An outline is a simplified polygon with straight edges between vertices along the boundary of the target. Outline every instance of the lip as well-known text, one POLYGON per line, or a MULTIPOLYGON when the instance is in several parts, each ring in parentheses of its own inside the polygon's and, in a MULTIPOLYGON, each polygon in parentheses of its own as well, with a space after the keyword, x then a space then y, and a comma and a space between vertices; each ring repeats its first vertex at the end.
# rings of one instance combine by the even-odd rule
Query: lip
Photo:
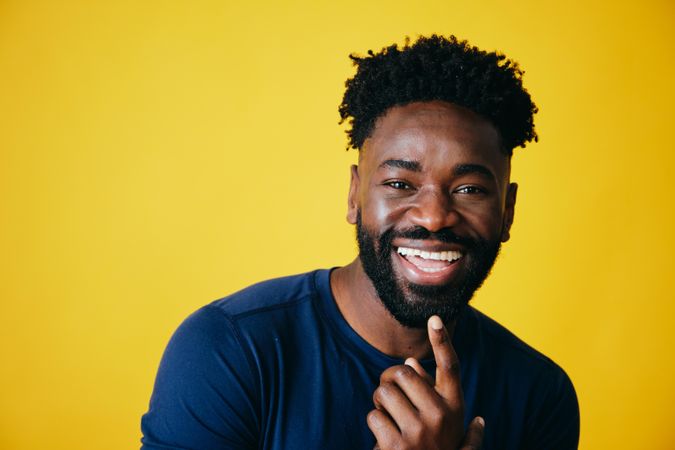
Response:
MULTIPOLYGON (((425 272, 420 269, 394 250, 394 264, 400 268, 400 272, 410 283, 422 285, 443 285, 449 283, 456 276, 459 271, 460 267, 459 263, 463 261, 464 255, 451 263, 445 268, 437 272, 425 272)), ((451 250, 445 247, 442 251, 451 250)), ((432 248, 430 247, 424 247, 425 250, 432 248)), ((440 251, 435 249, 430 251, 440 251)), ((413 248, 422 248, 418 247, 410 247, 413 248)))
POLYGON ((464 255, 466 251, 464 246, 457 244, 450 244, 437 241, 404 240, 397 240, 391 245, 396 249, 403 247, 421 250, 422 251, 436 252, 451 251, 458 251, 464 255))

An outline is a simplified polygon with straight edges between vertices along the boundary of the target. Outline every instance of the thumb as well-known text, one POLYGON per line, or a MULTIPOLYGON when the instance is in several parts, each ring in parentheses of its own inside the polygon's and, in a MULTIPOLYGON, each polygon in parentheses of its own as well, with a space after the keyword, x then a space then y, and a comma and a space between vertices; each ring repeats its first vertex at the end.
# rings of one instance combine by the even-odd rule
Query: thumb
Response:
POLYGON ((469 425, 460 449, 461 450, 480 450, 482 443, 485 424, 483 417, 475 417, 469 425))

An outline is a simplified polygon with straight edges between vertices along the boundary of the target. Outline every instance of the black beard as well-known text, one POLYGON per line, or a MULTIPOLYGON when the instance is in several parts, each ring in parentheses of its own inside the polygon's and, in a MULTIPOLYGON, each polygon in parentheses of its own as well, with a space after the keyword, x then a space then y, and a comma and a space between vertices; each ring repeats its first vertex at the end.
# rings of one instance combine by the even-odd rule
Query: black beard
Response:
POLYGON ((429 317, 438 314, 445 324, 453 322, 459 315, 488 275, 498 255, 502 243, 498 240, 494 242, 459 237, 447 228, 433 234, 421 226, 396 232, 390 228, 378 237, 372 234, 362 226, 360 210, 357 215, 357 239, 360 251, 359 256, 365 272, 371 280, 382 303, 394 318, 403 325, 410 328, 425 328, 429 317), (460 261, 465 265, 464 273, 450 285, 438 286, 421 285, 410 283, 395 276, 392 266, 393 241, 397 237, 411 239, 432 239, 447 243, 460 243, 467 250, 460 261))

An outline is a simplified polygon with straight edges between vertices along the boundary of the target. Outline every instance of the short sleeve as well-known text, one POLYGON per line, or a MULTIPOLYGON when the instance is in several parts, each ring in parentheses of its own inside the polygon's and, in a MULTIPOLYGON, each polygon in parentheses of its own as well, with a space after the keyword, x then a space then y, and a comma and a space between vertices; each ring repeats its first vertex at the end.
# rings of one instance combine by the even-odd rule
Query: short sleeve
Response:
POLYGON ((258 447, 259 423, 257 378, 243 348, 240 343, 236 329, 227 315, 215 306, 209 305, 195 312, 183 322, 173 335, 166 349, 159 367, 148 411, 141 419, 142 439, 142 450, 166 449, 212 450, 227 449, 254 449, 258 447))
POLYGON ((555 450, 574 450, 578 448, 580 421, 579 406, 575 390, 571 381, 565 372, 556 365, 554 370, 548 371, 546 377, 540 381, 539 387, 543 392, 539 400, 532 410, 531 419, 526 429, 525 444, 524 448, 530 450, 540 449, 555 450))

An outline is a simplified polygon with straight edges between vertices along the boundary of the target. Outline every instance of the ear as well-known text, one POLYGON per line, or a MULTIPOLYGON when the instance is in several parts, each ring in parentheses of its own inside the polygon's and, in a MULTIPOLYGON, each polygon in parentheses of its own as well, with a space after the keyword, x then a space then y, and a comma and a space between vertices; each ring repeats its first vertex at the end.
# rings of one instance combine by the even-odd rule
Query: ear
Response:
POLYGON ((356 224, 357 220, 358 206, 359 184, 360 181, 358 171, 358 165, 351 165, 351 175, 349 192, 348 197, 348 201, 347 222, 353 225, 356 224))
POLYGON ((510 229, 513 223, 515 206, 517 194, 518 185, 515 183, 510 183, 508 187, 506 197, 504 217, 502 227, 501 241, 504 242, 508 241, 510 237, 510 229))

